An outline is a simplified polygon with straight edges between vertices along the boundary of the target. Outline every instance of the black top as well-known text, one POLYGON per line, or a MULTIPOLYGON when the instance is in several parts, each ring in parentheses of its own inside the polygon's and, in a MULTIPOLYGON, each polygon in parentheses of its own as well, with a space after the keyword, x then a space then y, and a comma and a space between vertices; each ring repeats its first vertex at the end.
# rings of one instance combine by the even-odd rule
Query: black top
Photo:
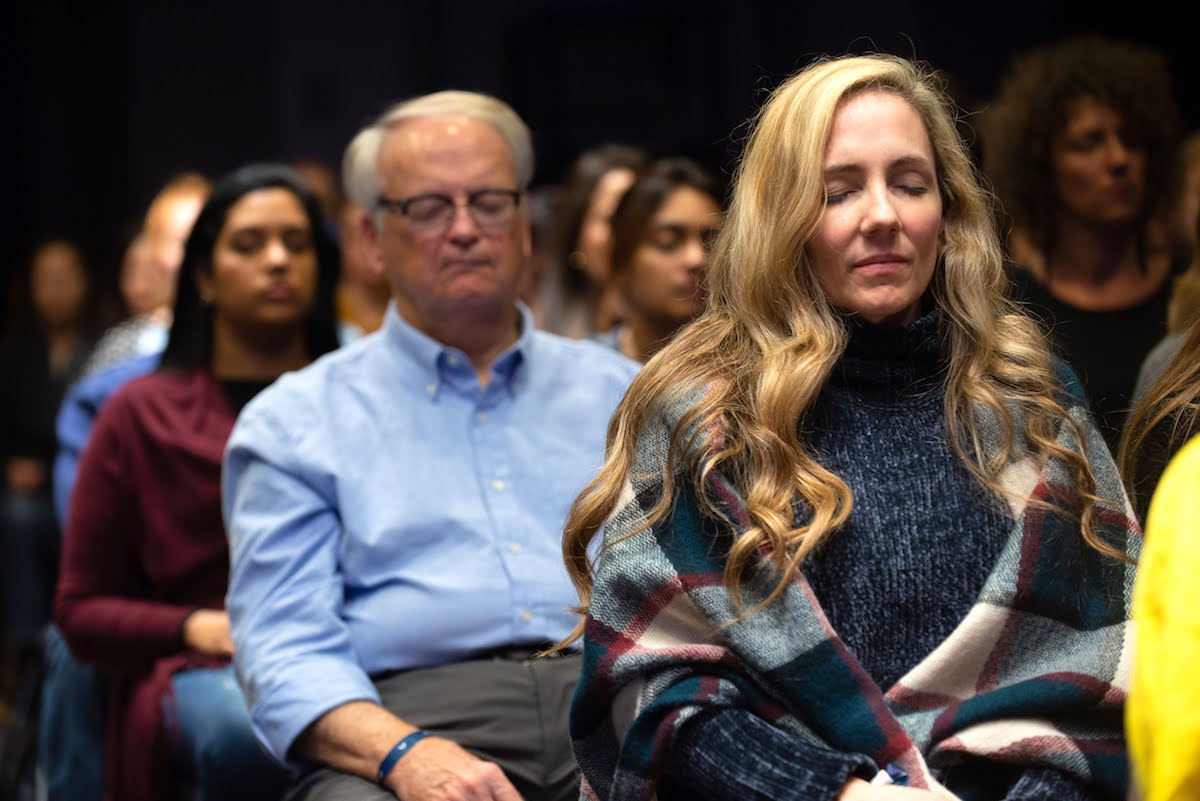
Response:
POLYGON ((67 388, 79 375, 93 344, 91 339, 82 340, 68 364, 61 370, 54 370, 50 364, 49 345, 42 335, 10 339, 0 347, 0 373, 7 385, 0 395, 0 461, 5 462, 18 457, 37 459, 50 469, 57 449, 55 428, 57 412, 67 388))
POLYGON ((235 417, 239 414, 246 404, 260 392, 272 383, 272 381, 222 379, 220 383, 227 401, 235 417))
POLYGON ((1171 282, 1165 279, 1157 291, 1143 302, 1123 309, 1099 312, 1077 308, 1055 297, 1025 269, 1010 269, 1012 296, 1043 322, 1057 353, 1077 373, 1098 426, 1112 452, 1116 453, 1122 426, 1130 408, 1139 370, 1146 355, 1167 333, 1167 311, 1171 282))

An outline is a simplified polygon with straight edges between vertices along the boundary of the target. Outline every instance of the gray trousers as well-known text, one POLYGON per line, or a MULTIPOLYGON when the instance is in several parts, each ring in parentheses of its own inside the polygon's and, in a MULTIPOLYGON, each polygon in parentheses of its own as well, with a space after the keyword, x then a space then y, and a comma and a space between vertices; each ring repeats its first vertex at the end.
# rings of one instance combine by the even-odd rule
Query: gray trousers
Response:
MULTIPOLYGON (((577 654, 555 658, 519 661, 496 658, 476 660, 433 668, 405 671, 375 679, 384 706, 417 727, 455 742, 481 758, 498 764, 525 801, 578 801, 580 780, 568 731, 569 704, 580 672, 581 660, 577 654)), ((322 767, 301 777, 288 794, 288 801, 385 801, 396 798, 390 791, 364 779, 322 767)))

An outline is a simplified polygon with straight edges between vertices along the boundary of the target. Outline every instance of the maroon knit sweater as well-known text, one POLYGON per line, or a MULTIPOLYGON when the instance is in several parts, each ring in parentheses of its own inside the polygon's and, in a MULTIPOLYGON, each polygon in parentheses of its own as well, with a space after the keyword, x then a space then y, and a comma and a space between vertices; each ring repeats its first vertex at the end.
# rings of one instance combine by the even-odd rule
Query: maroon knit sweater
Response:
POLYGON ((188 666, 218 666, 225 661, 184 650, 181 633, 184 618, 196 608, 223 608, 229 568, 228 548, 221 515, 219 480, 223 450, 235 420, 219 381, 206 369, 154 373, 131 380, 107 401, 97 417, 80 462, 68 512, 55 603, 55 618, 75 658, 114 671, 113 694, 110 700, 106 754, 106 797, 114 801, 152 801, 166 797, 166 751, 162 723, 162 700, 174 672, 188 666))

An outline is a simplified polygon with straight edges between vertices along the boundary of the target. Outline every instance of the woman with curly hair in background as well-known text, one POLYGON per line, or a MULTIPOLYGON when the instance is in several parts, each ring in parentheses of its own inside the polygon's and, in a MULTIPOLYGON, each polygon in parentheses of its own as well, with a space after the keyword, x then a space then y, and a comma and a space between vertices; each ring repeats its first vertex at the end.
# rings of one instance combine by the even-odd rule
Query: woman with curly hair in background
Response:
POLYGON ((1070 37, 1029 51, 1015 60, 998 96, 982 116, 983 165, 1011 225, 1008 241, 1014 295, 1045 321, 1057 350, 1080 376, 1092 411, 1114 453, 1143 357, 1166 333, 1171 264, 1162 225, 1176 155, 1179 113, 1167 64, 1159 52, 1147 46, 1094 36, 1070 37))

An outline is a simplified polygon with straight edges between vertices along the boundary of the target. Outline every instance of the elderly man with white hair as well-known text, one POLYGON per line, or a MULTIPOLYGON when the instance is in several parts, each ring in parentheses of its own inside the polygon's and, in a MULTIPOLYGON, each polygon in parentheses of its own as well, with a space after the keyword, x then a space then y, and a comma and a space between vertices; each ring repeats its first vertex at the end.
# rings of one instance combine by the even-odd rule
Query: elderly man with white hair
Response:
POLYGON ((565 799, 578 797, 579 781, 567 729, 567 710, 580 668, 578 654, 534 659, 534 655, 571 631, 578 600, 562 563, 561 532, 569 507, 602 462, 607 422, 639 366, 596 343, 570 340, 539 331, 517 294, 531 254, 526 192, 534 166, 529 131, 509 105, 486 95, 450 90, 395 105, 353 139, 343 161, 349 198, 369 211, 363 228, 386 272, 393 295, 381 329, 282 379, 259 395, 240 416, 225 455, 224 500, 232 563, 228 598, 237 670, 258 736, 271 753, 305 771, 290 796, 297 799, 565 799))

